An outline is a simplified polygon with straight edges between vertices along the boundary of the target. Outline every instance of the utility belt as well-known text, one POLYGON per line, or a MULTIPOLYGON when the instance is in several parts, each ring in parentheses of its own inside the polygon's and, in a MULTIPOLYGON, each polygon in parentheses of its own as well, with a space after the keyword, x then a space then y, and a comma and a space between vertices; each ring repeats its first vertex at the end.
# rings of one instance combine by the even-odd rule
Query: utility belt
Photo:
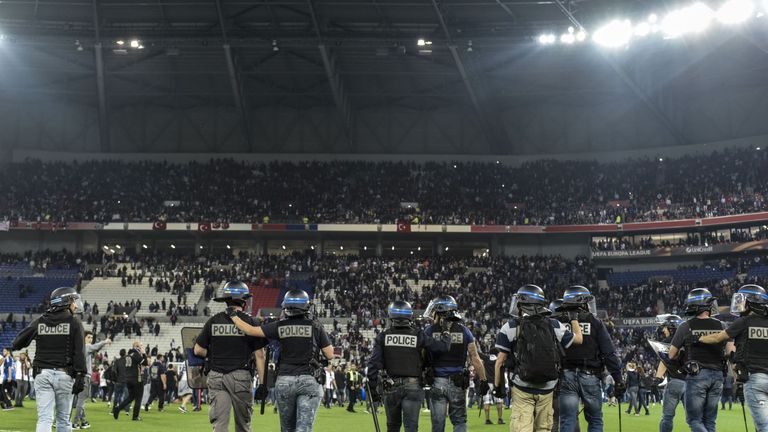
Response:
POLYGON ((64 372, 68 375, 74 379, 77 376, 74 369, 71 365, 66 367, 53 368, 51 367, 33 367, 32 369, 33 373, 33 377, 35 377, 43 371, 46 370, 59 371, 64 372))
POLYGON ((598 377, 602 375, 602 369, 590 368, 573 368, 567 367, 563 369, 565 370, 563 371, 570 371, 578 373, 583 373, 588 375, 597 376, 599 376, 598 377))
POLYGON ((468 369, 464 369, 462 372, 447 376, 446 378, 450 380, 455 386, 465 390, 469 388, 470 380, 470 375, 468 369))
POLYGON ((413 384, 421 386, 421 379, 417 377, 386 377, 381 380, 382 384, 383 391, 387 392, 395 389, 401 387, 405 386, 409 384, 413 384))

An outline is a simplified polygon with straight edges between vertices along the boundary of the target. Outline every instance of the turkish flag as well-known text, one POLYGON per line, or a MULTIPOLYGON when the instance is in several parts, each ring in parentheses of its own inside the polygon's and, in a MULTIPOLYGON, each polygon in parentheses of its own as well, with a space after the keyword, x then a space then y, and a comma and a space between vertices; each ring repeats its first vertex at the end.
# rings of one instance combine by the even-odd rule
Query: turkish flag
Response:
POLYGON ((228 222, 225 222, 221 223, 221 229, 229 229, 230 225, 228 222))
POLYGON ((411 226, 410 222, 398 221, 397 224, 397 232, 411 232, 411 226))
POLYGON ((219 229, 221 226, 222 225, 218 222, 213 222, 212 224, 212 228, 215 229, 219 229))
POLYGON ((203 232, 210 232, 212 227, 210 222, 201 222, 199 223, 198 224, 198 231, 203 232))
POLYGON ((161 231, 166 230, 167 226, 167 223, 164 221, 155 221, 152 228, 156 231, 161 231))

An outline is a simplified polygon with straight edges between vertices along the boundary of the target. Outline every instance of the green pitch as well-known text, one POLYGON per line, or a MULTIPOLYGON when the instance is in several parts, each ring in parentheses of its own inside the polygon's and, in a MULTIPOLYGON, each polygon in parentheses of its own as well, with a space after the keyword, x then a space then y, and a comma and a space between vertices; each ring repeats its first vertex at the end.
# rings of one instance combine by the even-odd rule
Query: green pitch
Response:
MULTIPOLYGON (((200 412, 181 413, 176 405, 166 406, 165 412, 159 413, 155 410, 141 411, 142 423, 133 422, 122 412, 118 421, 113 419, 105 403, 88 403, 87 412, 91 427, 88 431, 99 432, 141 432, 145 431, 184 432, 210 430, 206 407, 200 412)), ((321 407, 315 423, 315 432, 358 432, 374 430, 371 416, 363 411, 363 405, 358 405, 356 414, 346 412, 343 408, 335 407, 329 410, 321 407)), ((36 409, 33 401, 25 401, 25 408, 18 408, 12 411, 0 411, 0 432, 19 431, 34 431, 36 422, 36 409)), ((658 425, 661 414, 661 406, 650 406, 650 415, 630 416, 622 414, 623 432, 658 432, 658 425)), ((745 430, 740 405, 734 404, 731 411, 720 411, 717 422, 718 430, 736 432, 745 430)), ((253 431, 262 432, 279 432, 278 416, 268 406, 264 417, 258 415, 258 406, 256 406, 252 424, 253 431)), ((477 409, 470 409, 468 413, 469 432, 490 431, 500 432, 509 430, 507 425, 484 425, 484 416, 479 418, 477 409)), ((605 432, 618 431, 618 408, 604 405, 605 432)), ((675 431, 688 431, 684 418, 684 413, 680 407, 675 419, 675 431)), ((429 413, 422 413, 420 431, 430 432, 429 413)), ((382 412, 380 419, 382 430, 386 431, 385 418, 382 412)), ((509 422, 509 410, 504 410, 505 422, 509 422)), ((748 421, 750 431, 754 431, 754 426, 749 416, 748 421)), ((492 411, 491 418, 496 423, 496 414, 492 411)), ((449 421, 445 432, 452 431, 449 421)), ((582 418, 582 430, 586 432, 586 428, 582 418)), ((233 422, 229 430, 234 430, 233 422)))

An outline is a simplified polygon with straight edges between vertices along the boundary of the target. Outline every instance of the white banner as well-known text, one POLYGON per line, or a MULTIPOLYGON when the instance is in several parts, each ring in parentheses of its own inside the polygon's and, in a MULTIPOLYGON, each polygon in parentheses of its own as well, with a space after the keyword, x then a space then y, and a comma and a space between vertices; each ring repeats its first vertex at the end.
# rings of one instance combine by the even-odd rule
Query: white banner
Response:
POLYGON ((10 229, 10 222, 8 221, 0 221, 0 231, 9 231, 10 229))

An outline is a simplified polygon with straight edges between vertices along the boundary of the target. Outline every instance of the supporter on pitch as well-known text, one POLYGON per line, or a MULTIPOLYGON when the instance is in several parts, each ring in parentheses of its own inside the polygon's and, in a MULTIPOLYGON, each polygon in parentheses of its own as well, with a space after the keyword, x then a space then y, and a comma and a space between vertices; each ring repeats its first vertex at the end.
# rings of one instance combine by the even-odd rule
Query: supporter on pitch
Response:
MULTIPOLYGON (((663 395, 662 416, 659 427, 659 432, 672 432, 673 428, 673 421, 678 404, 684 401, 687 375, 683 367, 684 361, 680 362, 680 358, 685 358, 685 352, 684 350, 678 355, 679 359, 675 362, 670 362, 668 356, 663 353, 659 353, 660 359, 655 376, 657 383, 662 383, 666 375, 667 380, 663 395)), ((678 315, 668 315, 666 316, 658 316, 657 320, 660 324, 657 333, 657 337, 658 341, 666 344, 671 343, 673 336, 683 321, 678 315)))
MULTIPOLYGON (((497 424, 505 424, 503 417, 503 410, 504 398, 494 396, 493 387, 495 380, 495 365, 499 350, 495 347, 490 350, 489 355, 480 351, 479 355, 484 364, 488 382, 490 383, 487 390, 483 393, 482 381, 476 385, 477 392, 479 399, 478 404, 482 404, 485 414, 485 424, 494 424, 490 419, 491 406, 495 405, 497 413, 497 424)), ((506 387, 506 379, 502 379, 498 381, 502 387, 506 387)))
POLYGON ((91 391, 90 378, 92 371, 92 367, 94 355, 106 345, 111 344, 112 340, 108 338, 103 341, 93 344, 93 333, 89 331, 85 331, 85 354, 87 374, 82 378, 86 381, 81 392, 76 395, 75 414, 72 424, 74 429, 86 429, 90 427, 86 417, 86 409, 85 407, 87 399, 91 397, 90 393, 91 391))
POLYGON ((574 315, 570 312, 576 312, 583 340, 581 344, 574 344, 566 349, 561 380, 559 384, 559 397, 560 431, 565 432, 573 432, 578 421, 579 401, 583 404, 584 416, 589 426, 588 432, 598 432, 603 430, 602 399, 602 389, 601 376, 605 367, 614 379, 614 391, 618 397, 623 396, 624 383, 621 372, 621 363, 609 334, 603 322, 595 317, 597 311, 595 298, 586 287, 576 285, 565 290, 561 309, 563 314, 574 315))
POLYGON ((322 387, 325 376, 323 368, 333 357, 333 347, 326 332, 320 323, 314 320, 310 312, 311 302, 307 293, 299 289, 292 289, 285 294, 282 304, 284 319, 257 327, 248 324, 230 310, 230 316, 239 329, 250 336, 279 340, 280 354, 276 383, 277 401, 280 416, 281 430, 288 431, 311 431, 323 393, 322 387))
POLYGON ((700 337, 721 332, 725 329, 724 323, 710 316, 718 311, 717 301, 707 288, 695 288, 686 297, 686 315, 694 317, 678 327, 672 341, 669 353, 670 360, 678 359, 680 349, 684 347, 688 353, 684 367, 687 373, 685 398, 686 420, 692 432, 715 432, 719 401, 721 397, 723 385, 723 374, 726 369, 726 356, 735 350, 732 341, 722 340, 712 346, 697 342, 700 337))
POLYGON ((561 349, 567 349, 573 344, 581 344, 583 339, 577 318, 579 313, 575 311, 568 312, 572 331, 570 331, 559 321, 548 316, 552 313, 547 308, 548 303, 541 288, 534 285, 525 285, 519 289, 512 299, 509 312, 513 318, 502 326, 496 340, 496 347, 500 351, 495 364, 495 387, 497 391, 496 397, 502 397, 500 390, 501 371, 510 355, 514 364, 510 432, 531 432, 548 431, 552 429, 553 421, 553 392, 558 381, 561 364, 561 349))
POLYGON ((142 367, 148 364, 146 355, 144 353, 143 344, 139 341, 134 341, 131 348, 122 359, 125 366, 125 382, 128 394, 119 405, 112 406, 112 414, 114 419, 118 420, 120 410, 128 408, 132 402, 134 403, 132 421, 139 421, 143 420, 139 416, 144 385, 142 381, 141 373, 142 367))
POLYGON ((81 321, 73 314, 82 308, 82 299, 74 288, 62 287, 53 291, 50 296, 50 308, 41 317, 32 321, 29 326, 21 331, 13 342, 13 349, 18 350, 28 346, 32 341, 36 341, 36 353, 33 364, 35 375, 34 384, 38 414, 37 432, 50 431, 55 419, 57 432, 68 432, 72 429, 69 421, 73 395, 81 392, 86 371, 84 341, 84 332, 81 321))
POLYGON ((735 339, 736 352, 734 357, 736 378, 739 383, 743 383, 743 397, 749 407, 757 432, 768 431, 768 370, 768 295, 763 287, 756 285, 744 285, 732 296, 731 313, 740 317, 725 330, 719 333, 702 336, 698 341, 703 344, 721 344, 731 339, 735 339))
POLYGON ((149 370, 150 388, 149 398, 144 407, 146 412, 156 397, 158 400, 158 411, 162 412, 164 409, 165 396, 167 392, 167 385, 166 368, 164 364, 164 356, 160 353, 151 365, 149 370))
POLYGON ((424 334, 431 337, 449 331, 451 339, 451 349, 445 353, 429 353, 428 385, 430 386, 432 432, 441 432, 445 430, 446 417, 450 418, 454 432, 465 432, 467 428, 466 390, 469 384, 469 372, 466 368, 467 359, 474 366, 479 379, 487 384, 486 373, 471 331, 462 324, 457 302, 452 296, 446 295, 433 299, 424 311, 424 316, 433 321, 424 330, 424 334))
POLYGON ((434 353, 447 353, 451 347, 451 335, 446 331, 441 334, 439 340, 426 335, 423 330, 413 325, 413 309, 408 302, 400 300, 391 303, 386 311, 392 325, 376 337, 373 348, 373 352, 368 363, 367 374, 372 400, 377 403, 383 398, 387 421, 387 432, 399 432, 403 425, 406 432, 418 432, 419 412, 424 396, 423 386, 421 380, 423 365, 422 359, 423 351, 434 353))
MULTIPOLYGON (((244 282, 232 281, 226 284, 214 301, 227 303, 227 311, 216 314, 207 321, 197 338, 194 348, 195 355, 207 358, 209 371, 207 381, 210 401, 209 418, 215 432, 228 432, 231 411, 234 411, 235 427, 237 432, 250 431, 254 397, 251 392, 254 364, 260 377, 264 377, 265 357, 262 349, 269 342, 263 336, 257 337, 247 336, 234 325, 236 320, 252 325, 258 324, 256 320, 244 311, 251 296, 248 286, 244 282)), ((260 385, 255 398, 262 400, 267 396, 266 386, 260 385)), ((182 389, 180 377, 179 386, 179 397, 182 389)))

